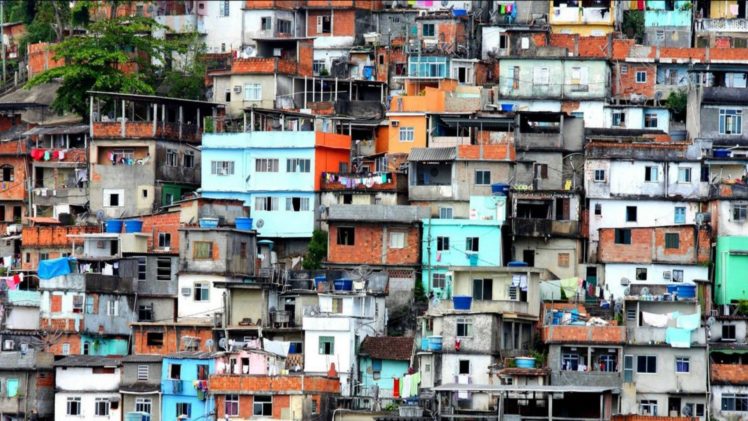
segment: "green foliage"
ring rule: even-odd
[[[38,75],[28,82],[26,87],[31,87],[55,80],[61,80],[62,84],[52,105],[56,111],[71,111],[83,116],[87,115],[87,92],[91,90],[144,94],[154,94],[157,78],[162,69],[167,57],[171,57],[176,53],[186,53],[187,47],[182,40],[161,39],[150,36],[154,29],[165,29],[150,18],[138,17],[125,17],[91,23],[87,34],[68,37],[54,47],[55,59],[64,59],[64,66],[48,70]],[[138,71],[127,73],[121,67],[133,64],[137,65]]]
[[[166,71],[163,85],[166,95],[171,97],[198,100],[203,99],[205,86],[204,79],[207,69],[207,65],[201,58],[205,52],[205,48],[198,34],[193,34],[182,37],[188,45],[186,53],[176,58],[181,62],[186,64],[181,68],[173,68]]]
[[[424,290],[423,283],[421,279],[416,279],[414,287],[414,297],[416,302],[427,302],[427,297]]]
[[[641,44],[643,42],[644,34],[644,11],[630,10],[625,12],[623,16],[622,31],[628,38],[635,39],[637,43]]]
[[[320,269],[322,261],[326,258],[327,252],[328,233],[321,230],[315,230],[310,241],[307,253],[302,264],[303,268],[307,270]]]
[[[682,122],[685,121],[688,95],[684,89],[679,89],[681,90],[671,92],[666,101],[666,106],[670,109],[673,120]]]
[[[542,367],[545,365],[546,359],[546,354],[541,351],[535,350],[530,350],[529,355],[536,360],[536,367]]]
[[[737,306],[737,313],[740,315],[744,316],[748,316],[748,300],[740,300]]]

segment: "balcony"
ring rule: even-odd
[[[570,220],[562,221],[543,219],[523,218],[512,218],[512,233],[517,236],[539,237],[562,236],[579,236],[579,222]]]
[[[54,361],[54,355],[50,353],[38,351],[34,349],[30,348],[26,352],[18,351],[3,351],[0,355],[0,370],[7,369],[11,370],[26,369],[32,370],[43,369],[52,369],[52,365]]]
[[[53,188],[34,188],[33,203],[38,206],[52,206],[60,204],[66,204],[74,206],[84,206],[88,201],[88,188],[61,188],[57,189]]]
[[[737,183],[733,184],[720,183],[709,186],[709,196],[712,198],[743,199],[748,199],[748,184]]]
[[[321,188],[322,191],[344,191],[367,192],[404,192],[408,190],[407,182],[408,184],[407,174],[388,172],[386,173],[375,173],[366,175],[358,174],[336,173],[327,173],[322,175]]]
[[[64,276],[59,276],[49,279],[43,281],[45,282],[40,282],[39,286],[40,290],[59,290],[80,291],[84,291],[85,285],[85,279],[84,274],[76,273],[72,273]]]
[[[111,140],[119,138],[136,140],[145,139],[172,140],[189,142],[190,143],[199,143],[200,139],[200,133],[196,124],[188,123],[164,122],[140,121],[125,121],[124,125],[121,121],[93,122],[93,137],[96,139],[104,139]]]
[[[320,392],[327,393],[338,392],[340,389],[340,383],[337,378],[323,377],[324,376],[296,375],[292,374],[272,377],[264,375],[219,375],[215,374],[210,376],[209,388],[212,392],[231,393],[241,393],[254,392],[287,394],[291,391],[309,393]]]
[[[91,292],[109,294],[134,294],[134,282],[132,278],[100,274],[98,273],[84,273],[85,287],[87,292]]]
[[[170,379],[163,379],[161,382],[161,390],[163,394],[168,395],[193,396],[197,396],[197,391],[193,385],[193,381],[188,380]]]
[[[661,344],[665,345],[666,328],[660,328],[645,326],[640,326],[636,327],[627,327],[627,343],[632,344]],[[691,345],[704,345],[706,342],[705,328],[700,328],[691,332]]]
[[[563,136],[557,131],[554,133],[544,133],[522,132],[517,136],[516,147],[518,150],[537,149],[547,148],[551,149],[563,147]]]
[[[451,313],[455,312],[478,313],[497,313],[502,314],[506,313],[523,314],[530,314],[528,302],[508,300],[472,300],[471,306],[469,310],[454,310],[453,300],[441,300],[438,305],[430,305],[430,311],[434,311],[438,313]]]
[[[696,20],[696,32],[715,32],[719,33],[730,32],[748,32],[748,19],[742,18],[733,18],[727,19],[723,18],[715,19],[706,19]]]
[[[551,384],[558,385],[590,386],[621,387],[623,379],[621,372],[586,371],[581,372],[577,371],[559,370],[554,370],[551,374]]]

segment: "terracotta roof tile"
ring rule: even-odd
[[[717,384],[748,385],[748,365],[732,364],[717,364],[713,363],[711,366],[711,377],[712,383]]]
[[[369,355],[372,359],[391,360],[409,360],[412,354],[414,339],[413,337],[396,337],[390,336],[378,337],[368,336],[363,340],[359,353]]]

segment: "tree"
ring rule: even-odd
[[[165,29],[152,19],[141,17],[123,17],[91,23],[88,34],[71,36],[52,48],[56,59],[64,59],[65,65],[57,68],[50,69],[36,76],[25,85],[28,88],[55,80],[63,81],[52,105],[56,111],[71,111],[83,116],[87,116],[87,92],[93,90],[145,94],[153,94],[167,57],[171,57],[175,52],[184,53],[187,49],[182,39],[162,39],[150,36],[155,29]],[[124,71],[132,64],[136,65],[137,71]]]
[[[326,231],[316,230],[313,233],[311,240],[309,244],[308,251],[305,257],[302,265],[305,270],[321,269],[321,262],[326,258],[327,252],[328,235]]]
[[[169,70],[166,71],[161,91],[171,97],[198,100],[203,99],[205,87],[205,76],[207,67],[203,58],[205,51],[205,47],[198,33],[194,33],[183,36],[184,42],[189,44],[186,53],[173,58],[172,62],[178,62],[178,65],[171,65]]]
[[[688,100],[688,93],[683,89],[676,91],[672,91],[666,100],[666,106],[670,109],[673,121],[685,122],[687,104]]]

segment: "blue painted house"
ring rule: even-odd
[[[414,341],[414,337],[398,337],[388,336],[380,337],[368,336],[363,341],[358,352],[361,388],[360,393],[364,395],[373,396],[375,386],[379,388],[379,396],[385,398],[393,396],[394,378],[401,379],[408,372]]]
[[[207,388],[209,376],[215,372],[215,354],[208,352],[184,351],[164,357],[162,365],[161,390],[163,402],[161,420],[175,420],[182,415],[186,415],[188,420],[195,420],[199,419],[208,420],[213,419],[211,413],[215,411],[215,403]]]
[[[310,238],[315,225],[315,212],[319,206],[318,193],[323,175],[328,172],[347,172],[350,155],[350,136],[311,131],[255,131],[251,132],[207,134],[203,137],[202,150],[202,193],[204,197],[239,199],[251,208],[251,216],[254,220],[254,226],[260,238]]]
[[[686,48],[690,47],[691,37],[693,0],[678,0],[666,1],[658,0],[656,1],[645,1],[646,9],[644,12],[644,44],[653,46],[668,47]]]
[[[423,285],[427,293],[431,292],[443,298],[450,298],[452,289],[450,267],[474,266],[479,267],[495,267],[503,265],[502,254],[502,241],[501,228],[506,218],[506,196],[471,196],[470,201],[470,219],[423,219],[422,261]]]

